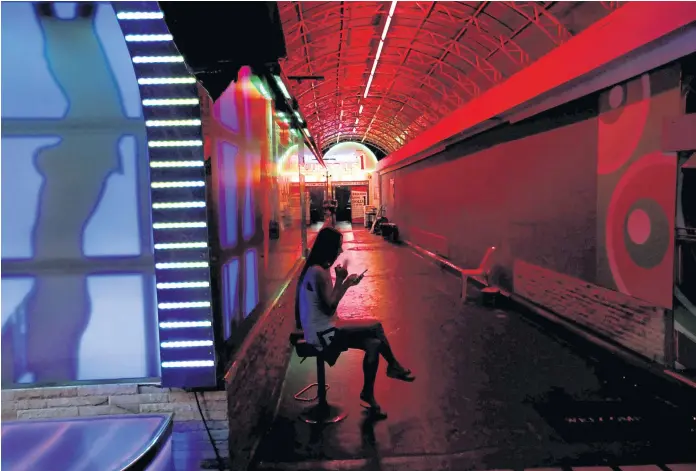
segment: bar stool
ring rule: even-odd
[[[318,403],[301,413],[299,418],[306,423],[311,424],[327,424],[336,423],[346,418],[348,414],[340,407],[335,405],[329,404],[327,400],[327,392],[330,387],[326,384],[325,367],[325,362],[320,352],[312,345],[306,342],[303,337],[302,331],[291,334],[290,339],[291,344],[293,345],[298,356],[304,360],[312,357],[316,358],[317,377],[317,381],[307,386],[294,395],[294,399],[305,402],[312,402],[318,399]],[[309,398],[301,396],[314,387],[318,388],[316,396]]]

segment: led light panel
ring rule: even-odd
[[[149,34],[147,35],[126,35],[124,39],[128,42],[157,42],[172,41],[173,39],[172,35],[168,34]]]
[[[159,326],[161,330],[162,329],[177,329],[200,328],[205,328],[212,327],[212,321],[181,321],[179,322],[160,322]]]
[[[172,209],[195,208],[204,208],[206,205],[204,201],[190,201],[188,202],[167,202],[153,203],[153,209]]]
[[[190,120],[154,120],[146,121],[146,126],[151,127],[158,127],[181,126],[201,126],[201,120],[195,119]]]
[[[147,132],[151,174],[152,216],[160,346],[161,384],[168,387],[217,387],[218,381],[211,301],[206,204],[204,160],[199,97],[195,85],[196,79],[188,74],[183,58],[175,49],[157,2],[112,2],[132,60],[140,89]]]
[[[139,85],[161,85],[184,84],[195,84],[197,80],[193,77],[142,77],[138,79]]]
[[[197,167],[201,167],[205,164],[200,161],[150,161],[150,168],[178,168]]]
[[[144,20],[163,19],[164,15],[161,11],[149,11],[145,12],[129,11],[117,11],[117,18],[120,20]],[[131,5],[135,5],[134,1]]]
[[[142,104],[146,107],[155,106],[189,106],[193,105],[195,106],[199,105],[199,98],[192,98],[174,97],[176,98],[154,99],[146,99],[142,100]]]
[[[183,63],[184,61],[183,56],[134,56],[131,60],[135,63],[140,63],[144,64],[153,63]]]

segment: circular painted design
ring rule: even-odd
[[[657,152],[641,158],[627,170],[613,192],[606,216],[606,253],[613,278],[619,291],[648,300],[669,302],[672,293],[663,293],[664,283],[657,280],[671,280],[672,271],[673,233],[675,202],[673,191],[676,177],[676,158]]]
[[[626,230],[631,242],[638,245],[644,244],[649,238],[651,229],[650,218],[648,214],[643,209],[637,208],[630,212],[627,222],[627,226]]]
[[[658,266],[666,253],[669,243],[671,226],[663,209],[657,201],[647,198],[638,199],[632,206],[626,219],[624,238],[625,245],[630,257],[638,266],[648,269]]]
[[[602,94],[600,98],[600,114],[598,120],[598,174],[603,175],[615,172],[627,163],[633,155],[641,139],[648,117],[650,109],[650,76],[646,74],[640,78],[614,87],[607,93]]]

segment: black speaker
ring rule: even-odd
[[[231,82],[236,79],[239,69],[244,66],[250,66],[256,70],[262,69],[286,56],[286,48],[278,8],[276,2],[257,2],[235,1],[233,2],[160,2],[159,4],[170,32],[177,47],[192,70],[215,101]]]

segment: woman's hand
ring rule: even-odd
[[[341,283],[345,280],[346,280],[348,276],[348,272],[346,268],[345,268],[341,265],[337,265],[334,269],[335,271],[337,283]]]
[[[359,275],[355,274],[350,274],[346,279],[344,283],[346,286],[351,287],[356,285],[359,284],[362,278]]]

